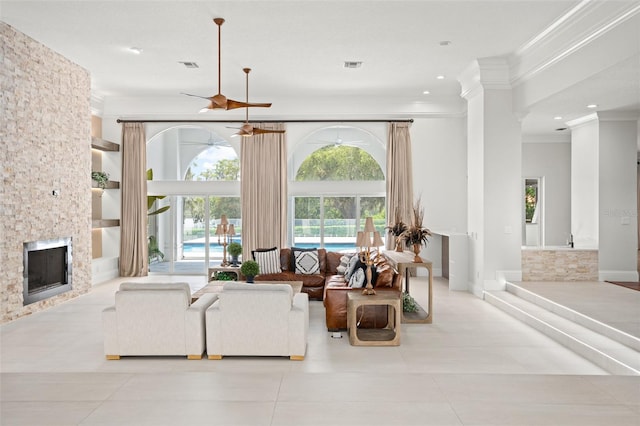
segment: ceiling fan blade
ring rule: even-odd
[[[253,134],[272,134],[270,133],[277,134],[281,134],[285,133],[285,130],[275,130],[263,129],[254,127],[253,130]]]
[[[227,101],[227,105],[226,109],[228,110],[240,108],[255,107],[262,107],[267,108],[271,107],[271,103],[251,103],[236,101],[230,99],[228,100]]]
[[[185,93],[186,92],[181,92],[180,94],[188,96],[195,97],[208,100],[211,100],[211,97],[202,96],[193,94]]]

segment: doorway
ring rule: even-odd
[[[524,178],[523,226],[523,233],[522,240],[525,246],[544,246],[544,242],[543,199],[543,177]]]

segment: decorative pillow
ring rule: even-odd
[[[260,274],[272,274],[281,272],[280,253],[279,249],[276,247],[269,249],[259,249],[252,251],[253,258],[259,265],[260,270]]]
[[[364,270],[362,268],[358,268],[352,275],[349,281],[349,287],[356,288],[360,288],[364,287],[364,283],[366,278]]]
[[[340,264],[336,269],[339,275],[345,275],[347,271],[349,264],[350,259],[354,255],[343,255],[340,259]]]
[[[345,273],[345,278],[348,282],[349,281],[356,268],[357,264],[359,261],[359,256],[360,255],[356,254],[350,258],[349,263],[347,269]]]
[[[294,260],[295,269],[295,273],[300,274],[308,275],[320,273],[320,264],[319,257],[317,249],[306,249],[292,248],[292,252]]]
[[[365,263],[361,262],[358,257],[354,271],[349,281],[351,284],[351,279],[355,276],[358,271],[362,271],[364,278],[365,276],[364,281],[365,281],[363,286],[366,286],[366,271],[367,267]],[[377,276],[377,269],[375,264],[371,266],[371,283],[372,287],[375,287]]]

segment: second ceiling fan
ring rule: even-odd
[[[237,133],[232,136],[250,137],[258,134],[279,133],[285,133],[285,130],[271,130],[258,128],[249,123],[248,114],[248,107],[246,107],[245,122]],[[249,74],[251,70],[250,68],[242,68],[246,76],[246,102],[248,105],[248,94],[249,90],[248,86]]]
[[[213,21],[218,27],[218,92],[216,95],[209,97],[185,93],[183,93],[184,95],[196,97],[209,100],[210,104],[199,112],[204,112],[211,109],[219,109],[230,110],[239,108],[258,107],[263,107],[267,108],[271,106],[271,103],[254,103],[250,104],[247,102],[236,101],[228,98],[221,93],[221,26],[226,21],[222,18],[214,18]]]

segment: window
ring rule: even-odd
[[[157,133],[147,144],[147,167],[154,169],[154,182],[149,187],[150,193],[166,195],[164,199],[155,202],[159,206],[170,206],[169,211],[149,218],[150,271],[162,273],[204,274],[209,264],[217,264],[223,257],[223,249],[214,233],[223,213],[233,225],[237,234],[232,241],[241,241],[240,176],[238,156],[233,146],[213,130],[194,126],[180,126]]]
[[[364,226],[364,219],[371,215],[380,231],[384,231],[385,217],[384,174],[379,160],[384,157],[384,150],[381,143],[370,134],[360,129],[346,126],[332,126],[321,130],[307,137],[293,155],[294,161],[299,158],[293,181],[290,186],[293,204],[292,245],[302,247],[323,247],[336,251],[354,251],[357,231]],[[376,159],[370,152],[378,153]]]

